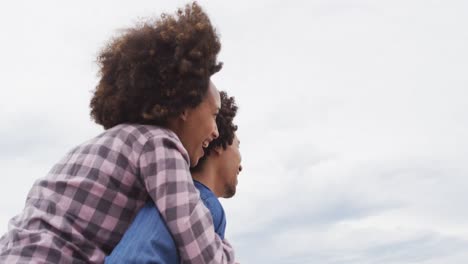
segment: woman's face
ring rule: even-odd
[[[204,154],[204,150],[209,144],[213,140],[219,136],[216,123],[216,117],[221,106],[220,94],[212,82],[210,81],[207,93],[200,104],[196,107],[185,110],[181,117],[183,121],[179,131],[178,135],[189,155],[190,159],[190,166],[192,167],[196,166],[199,160]]]

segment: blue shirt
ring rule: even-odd
[[[139,212],[126,232],[120,241],[109,256],[105,258],[105,263],[151,263],[155,264],[172,263],[180,263],[177,249],[172,237],[161,215],[152,201],[148,201],[145,205]],[[223,207],[213,192],[207,187],[198,181],[194,181],[195,187],[199,190],[201,199],[212,215],[215,231],[223,240],[226,226],[226,219]]]

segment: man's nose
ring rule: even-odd
[[[213,139],[215,139],[219,137],[219,132],[217,126],[218,125],[215,125],[215,129],[212,134]]]

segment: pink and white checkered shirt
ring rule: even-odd
[[[153,200],[163,217],[178,247],[182,263],[234,263],[234,253],[230,244],[225,240],[221,240],[215,233],[210,213],[200,200],[199,194],[194,186],[189,170],[189,155],[174,132],[156,126],[123,124],[106,131],[97,137],[75,148],[53,167],[49,174],[36,182],[29,193],[23,212],[10,221],[9,230],[0,240],[0,263],[101,263],[119,241],[139,210],[149,198]]]

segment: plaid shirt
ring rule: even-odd
[[[221,240],[215,233],[211,216],[208,210],[201,201],[190,174],[188,154],[175,133],[169,130],[153,126],[122,124],[106,131],[99,136],[79,146],[66,155],[59,163],[55,165],[46,177],[37,181],[29,192],[24,211],[9,222],[9,231],[0,240],[0,263],[101,263],[119,241],[137,213],[148,199],[152,199],[161,213],[178,247],[182,263],[234,263],[233,249],[226,240]]]

